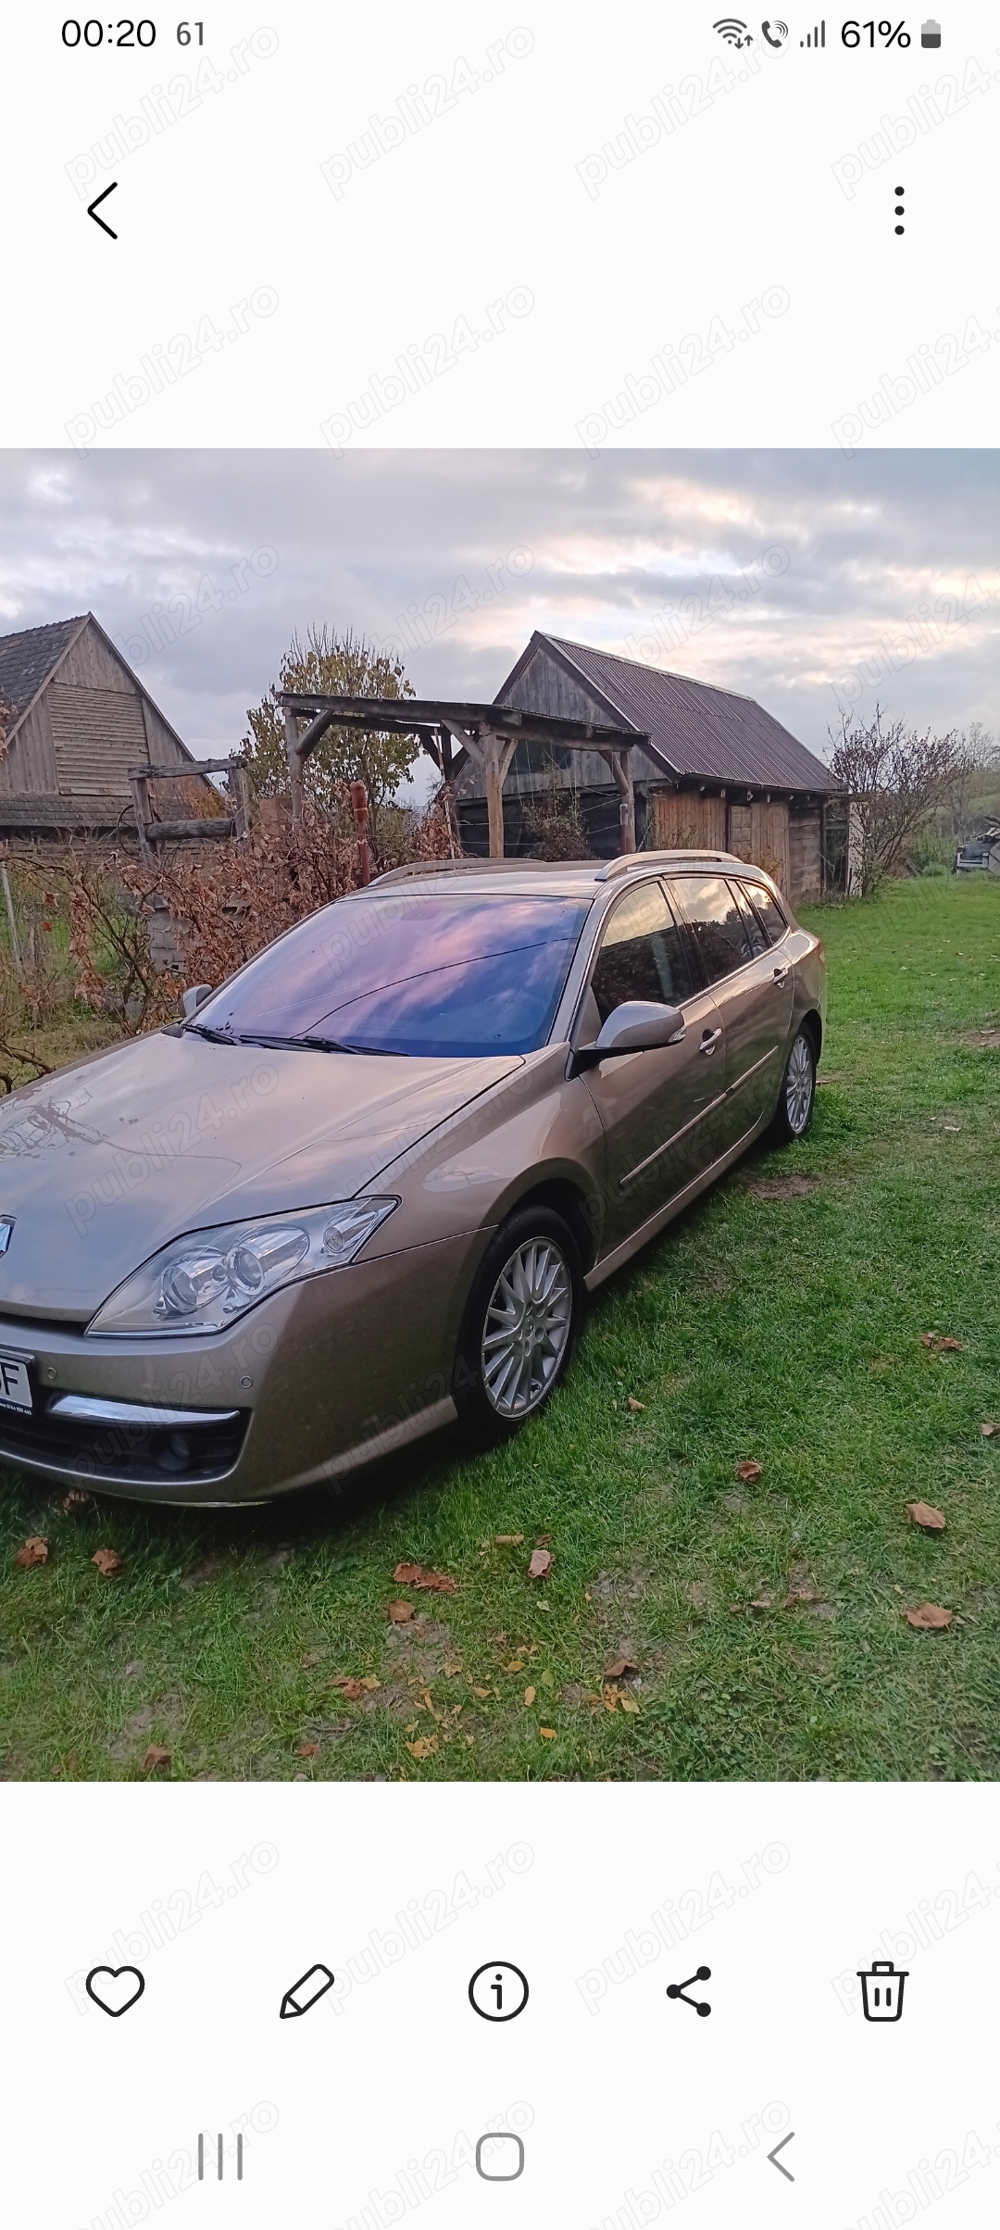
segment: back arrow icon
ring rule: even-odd
[[[112,182],[88,207],[87,213],[114,241],[119,237],[106,222],[96,213],[100,205],[112,191],[116,190],[117,182]]]
[[[790,2181],[796,2180],[791,2173],[776,2157],[792,2139],[795,2133],[791,2131],[783,2138],[767,2156],[770,2162]]]

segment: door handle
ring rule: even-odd
[[[782,986],[786,982],[789,972],[788,965],[776,967],[773,972],[775,982],[778,986]]]
[[[700,1044],[699,1051],[703,1054],[710,1055],[715,1052],[716,1045],[723,1035],[720,1027],[712,1031],[704,1030]]]

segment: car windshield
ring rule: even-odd
[[[328,1039],[352,1050],[420,1056],[481,1056],[532,1051],[546,1042],[589,904],[556,896],[419,895],[395,890],[340,902],[309,918],[255,959],[219,994],[199,1008],[196,1027],[232,1038]]]

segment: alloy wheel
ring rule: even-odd
[[[569,1341],[573,1312],[573,1290],[569,1269],[561,1251],[550,1238],[533,1238],[520,1243],[501,1270],[487,1306],[481,1345],[483,1385],[493,1411],[504,1420],[521,1419],[540,1404],[558,1372]]]
[[[788,1125],[793,1134],[800,1135],[806,1127],[811,1110],[814,1087],[814,1068],[811,1048],[804,1035],[800,1033],[793,1044],[787,1066],[785,1088],[785,1105]]]

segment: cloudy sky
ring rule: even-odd
[[[207,755],[236,747],[293,634],[317,621],[398,643],[418,693],[490,699],[536,626],[752,695],[821,755],[841,704],[864,716],[881,704],[919,725],[1000,728],[1000,452],[945,452],[616,452],[371,452],[342,455],[297,451],[7,453],[0,457],[0,633],[93,610],[192,750]]]

